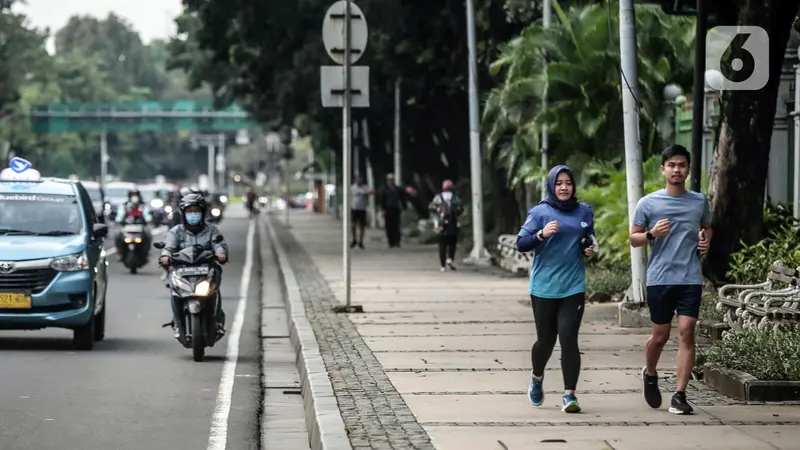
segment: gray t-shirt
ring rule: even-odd
[[[351,204],[350,209],[355,210],[361,211],[367,209],[367,205],[368,193],[370,190],[369,186],[363,185],[361,186],[353,184],[350,189],[351,195]]]
[[[683,195],[675,197],[668,194],[664,188],[639,199],[635,212],[633,223],[649,230],[661,219],[670,219],[670,231],[666,237],[657,237],[651,244],[651,252],[647,272],[647,286],[672,285],[702,285],[703,281],[701,267],[697,251],[699,241],[698,234],[700,225],[710,225],[710,213],[708,201],[703,194],[687,190]]]

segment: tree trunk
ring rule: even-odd
[[[707,276],[717,283],[725,280],[731,254],[740,248],[740,241],[752,244],[761,238],[762,228],[763,206],[771,140],[782,64],[791,26],[796,14],[800,0],[785,1],[775,0],[767,0],[753,3],[740,1],[738,24],[758,25],[767,30],[770,40],[769,65],[770,80],[763,89],[756,91],[727,91],[723,94],[721,123],[718,144],[710,176],[709,197],[712,213],[713,239],[706,266]]]

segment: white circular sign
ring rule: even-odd
[[[340,65],[344,65],[345,35],[345,18],[347,1],[341,0],[333,4],[326,13],[323,23],[322,35],[325,48],[330,57]],[[366,50],[368,38],[368,28],[366,18],[361,9],[353,2],[349,2],[351,19],[350,24],[351,48],[350,59],[351,64],[356,63]]]

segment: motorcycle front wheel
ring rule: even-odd
[[[204,357],[204,350],[205,348],[203,336],[204,335],[201,314],[192,314],[191,317],[192,343],[192,352],[194,361],[199,362],[203,361]]]

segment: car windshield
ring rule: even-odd
[[[81,212],[75,196],[42,194],[7,194],[0,194],[0,236],[9,235],[50,235],[55,236],[80,234],[82,230]]]

